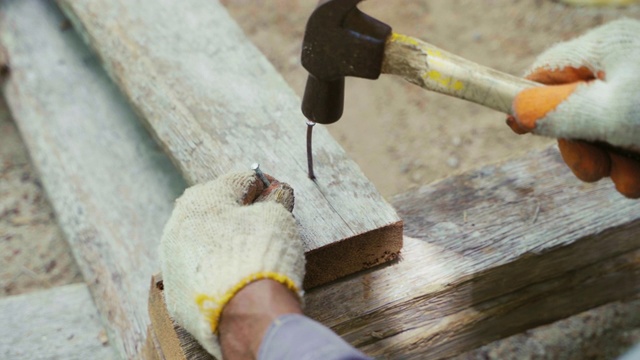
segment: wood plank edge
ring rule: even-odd
[[[398,221],[382,227],[363,233],[306,253],[306,275],[303,286],[307,290],[327,283],[348,275],[392,261],[399,257],[403,244],[403,221]]]

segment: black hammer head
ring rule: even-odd
[[[329,124],[337,121],[342,116],[344,96],[344,76],[352,76],[376,80],[380,75],[386,40],[391,33],[391,27],[361,12],[356,6],[361,0],[321,0],[309,19],[306,28],[302,49],[301,63],[309,73],[302,104],[302,112],[309,120],[323,124]]]

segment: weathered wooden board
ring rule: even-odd
[[[501,165],[489,166],[435,183],[398,197],[393,201],[405,222],[406,239],[401,261],[395,264],[310,291],[306,295],[306,313],[328,325],[350,342],[372,355],[389,357],[436,358],[451,356],[493,340],[615,300],[638,293],[640,285],[640,202],[626,199],[616,192],[610,183],[584,184],[575,179],[563,163],[555,147]]]
[[[175,360],[209,360],[214,359],[186,330],[175,323],[170,317],[164,300],[162,274],[157,274],[152,277],[149,295],[149,314],[151,321],[145,352],[154,354],[158,358],[163,358]]]
[[[116,354],[107,341],[106,333],[100,321],[100,317],[94,305],[86,284],[72,284],[49,289],[0,299],[0,359],[117,359]]]
[[[11,73],[3,87],[3,92],[56,213],[58,221],[73,251],[77,262],[92,293],[113,347],[122,358],[134,358],[140,351],[149,321],[147,313],[148,285],[150,277],[160,269],[157,254],[162,228],[171,211],[174,199],[182,192],[186,185],[174,167],[150,137],[117,89],[110,81],[95,57],[72,30],[64,31],[59,28],[64,18],[52,2],[44,0],[12,0],[0,2],[0,40],[7,49],[11,63]]]
[[[395,211],[382,197],[324,128],[317,126],[313,132],[317,181],[307,179],[305,144],[305,120],[301,113],[299,99],[261,53],[253,46],[219,3],[211,0],[166,0],[139,2],[124,0],[101,0],[75,1],[59,0],[61,6],[87,41],[97,52],[109,74],[147,124],[153,135],[165,149],[190,184],[204,182],[230,170],[248,169],[252,163],[259,162],[265,171],[292,185],[296,192],[295,214],[306,246],[308,269],[305,285],[309,287],[394,259],[402,245],[402,224]]]

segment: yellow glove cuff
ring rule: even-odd
[[[225,305],[242,289],[249,284],[255,281],[266,279],[270,279],[278,282],[284,285],[290,290],[300,297],[299,290],[293,281],[288,276],[273,272],[258,272],[243,278],[225,293],[221,296],[217,297],[206,294],[196,294],[195,301],[201,313],[209,323],[212,332],[217,335],[220,318]]]

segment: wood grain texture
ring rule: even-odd
[[[182,192],[186,185],[170,162],[149,136],[124,99],[101,68],[96,58],[73,31],[63,31],[59,27],[64,18],[52,2],[44,0],[15,0],[1,2],[0,36],[11,58],[12,72],[3,87],[3,92],[56,213],[57,219],[72,249],[74,256],[89,287],[110,339],[110,343],[121,358],[135,358],[140,351],[149,321],[147,310],[148,286],[151,275],[159,271],[158,248],[163,226],[172,209],[174,199]]]
[[[166,360],[163,356],[162,351],[160,348],[160,345],[154,333],[151,325],[150,324],[147,330],[146,340],[142,350],[140,358],[147,360]]]
[[[348,341],[371,355],[393,358],[403,356],[410,358],[444,358],[529,328],[556,320],[605,303],[632,295],[640,290],[640,202],[622,198],[606,180],[596,184],[581,183],[572,176],[554,147],[542,152],[498,165],[488,166],[441,181],[397,197],[393,201],[405,222],[405,243],[400,262],[307,292],[305,300],[307,314],[329,326]]]
[[[261,53],[253,46],[219,3],[211,0],[133,2],[126,0],[105,0],[75,1],[59,0],[59,4],[101,59],[106,69],[190,184],[205,182],[231,170],[247,169],[253,162],[259,162],[264,171],[291,185],[296,191],[295,215],[306,247],[308,270],[304,286],[309,287],[394,259],[402,246],[402,223],[395,211],[382,197],[323,127],[314,129],[314,155],[317,180],[307,179],[305,144],[306,125],[300,109],[300,100]]]
[[[151,321],[149,328],[149,337],[145,346],[145,350],[149,348],[149,352],[154,352],[159,358],[177,360],[207,360],[214,359],[185,329],[181,327],[172,320],[168,313],[164,299],[163,292],[163,284],[161,274],[157,274],[152,277],[149,295],[149,314]]]
[[[26,294],[11,296],[0,299],[0,359],[117,359],[116,354],[110,345],[102,341],[107,336],[100,320],[100,316],[95,307],[85,284],[72,284]]]

